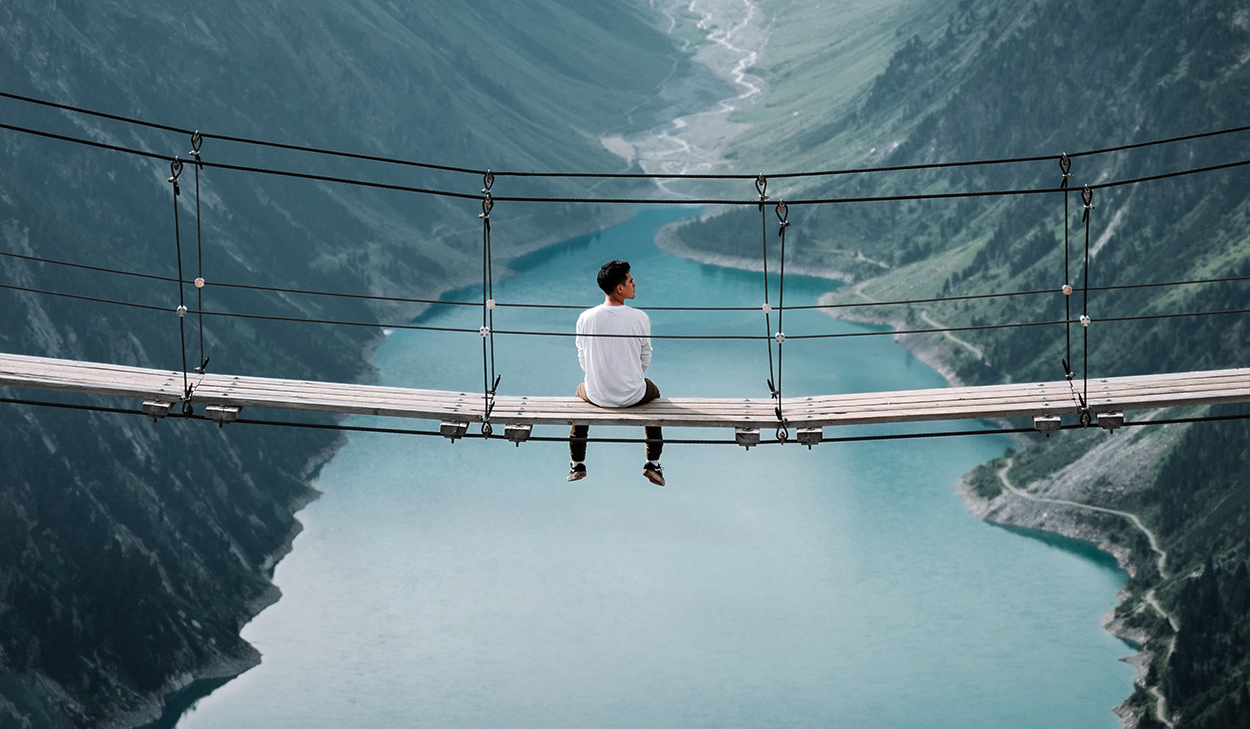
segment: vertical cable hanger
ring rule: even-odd
[[[189,382],[187,371],[187,363],[185,343],[185,315],[187,311],[184,298],[182,256],[181,252],[178,197],[180,196],[180,187],[178,179],[183,167],[183,162],[176,156],[170,165],[171,175],[167,181],[171,184],[173,193],[173,204],[178,281],[179,304],[176,311],[179,321],[180,344],[184,387],[183,404],[182,413],[188,418],[193,412],[191,401],[192,388]]]
[[[1082,315],[1080,319],[1083,329],[1083,393],[1080,399],[1081,411],[1080,423],[1087,428],[1091,422],[1091,416],[1088,404],[1088,336],[1091,320],[1088,313],[1089,269],[1090,247],[1090,214],[1096,207],[1092,204],[1093,192],[1089,185],[1085,185],[1081,193],[1084,206],[1082,218],[1085,228],[1084,275]]]
[[[777,343],[777,358],[776,389],[774,395],[776,402],[775,413],[778,420],[776,435],[778,441],[783,443],[788,440],[789,434],[787,423],[782,411],[782,374],[783,370],[782,349],[785,338],[782,322],[784,311],[784,284],[786,237],[786,230],[790,224],[788,220],[788,208],[784,201],[780,201],[776,204],[775,212],[779,222],[778,234],[781,243],[779,277],[778,327],[774,337]]]
[[[203,165],[200,155],[203,138],[197,129],[191,136],[192,148],[189,154],[193,160],[195,175],[196,232],[197,244],[197,277],[194,282],[196,288],[198,321],[199,347],[199,365],[193,369],[197,374],[205,374],[209,358],[205,356],[204,343],[203,308],[202,292],[205,282],[203,275],[202,235],[200,196],[200,170]]]
[[[767,178],[761,174],[756,179],[755,184],[759,197],[759,209],[761,217],[762,262],[763,266],[764,302],[762,309],[765,316],[765,332],[767,340],[769,371],[767,385],[771,398],[778,399],[778,391],[775,385],[775,371],[773,358],[771,316],[772,308],[769,299],[767,228],[766,207],[765,203],[770,197],[766,194],[767,186]]]
[[[495,404],[495,395],[501,377],[496,374],[493,337],[493,311],[496,306],[493,296],[493,282],[490,213],[493,207],[493,200],[491,190],[494,180],[494,174],[488,170],[483,177],[484,186],[481,192],[484,196],[481,205],[482,211],[478,216],[483,222],[483,299],[482,312],[483,320],[480,332],[482,339],[484,394],[484,407],[481,430],[483,436],[489,437],[493,430],[489,420]]]
[[[1062,176],[1060,188],[1064,191],[1064,283],[1061,290],[1064,295],[1065,313],[1066,356],[1062,361],[1066,379],[1071,382],[1075,375],[1071,368],[1072,360],[1070,326],[1071,322],[1070,309],[1070,296],[1073,290],[1070,284],[1069,241],[1069,208],[1068,201],[1069,193],[1068,188],[1069,180],[1074,176],[1070,173],[1071,161],[1067,153],[1062,153],[1059,160]]]

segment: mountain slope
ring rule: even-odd
[[[942,4],[907,29],[875,76],[859,72],[857,91],[841,91],[841,102],[809,116],[802,104],[804,85],[837,69],[816,67],[787,79],[785,59],[760,62],[773,96],[795,102],[755,112],[756,127],[740,139],[734,156],[752,169],[771,169],[768,159],[807,169],[918,164],[1053,154],[1042,162],[774,182],[773,197],[814,198],[1058,187],[1061,177],[1056,155],[1250,124],[1250,4],[1237,2],[1083,4],[1058,0],[1015,6],[965,0]],[[1075,510],[1049,522],[1019,505],[1005,519],[1127,547],[1130,594],[1116,615],[1125,628],[1149,636],[1144,685],[1164,692],[1180,727],[1242,726],[1247,713],[1244,587],[1250,539],[1243,489],[1250,467],[1242,445],[1244,421],[1172,426],[1147,434],[1068,433],[1036,443],[1013,459],[1006,477],[1038,494],[1133,512],[1156,533],[1169,557],[1166,576],[1155,567],[1157,556],[1132,524]],[[1062,194],[791,208],[791,263],[840,272],[853,283],[826,298],[831,305],[1034,290],[1051,294],[838,310],[835,315],[922,329],[1064,319],[1063,282],[1082,286],[1085,237],[1079,186],[1250,159],[1250,134],[1242,133],[1076,159],[1066,222]],[[1091,287],[1250,276],[1250,170],[1241,168],[1095,191],[1089,229]],[[1107,317],[1250,309],[1250,284],[1234,282],[1090,291],[1088,371],[1091,377],[1243,366],[1250,363],[1250,322],[1244,314],[1108,323]],[[1074,325],[1070,356],[1066,328],[1060,325],[904,337],[902,341],[955,380],[973,383],[1058,379],[1067,358],[1083,381],[1083,329]],[[673,230],[674,247],[695,256],[726,255],[747,263],[760,255],[759,239],[739,232],[758,229],[757,212],[731,212]],[[1002,460],[970,476],[990,512],[1016,502],[995,485]],[[1130,701],[1128,714],[1143,727],[1155,721],[1155,698],[1143,687]],[[780,26],[805,13],[806,4],[774,5]],[[1173,653],[1171,628],[1146,600],[1154,597],[1180,624]],[[1084,311],[1079,291],[1069,302],[1073,320]],[[1137,453],[1128,471],[1116,453]],[[847,57],[831,39],[829,58]],[[1215,414],[1243,415],[1245,408],[1225,408]]]
[[[281,5],[229,2],[154,4],[118,0],[99,3],[6,3],[0,9],[0,73],[6,91],[205,131],[440,163],[499,168],[620,170],[620,160],[602,148],[598,137],[656,124],[654,99],[663,83],[695,74],[688,57],[656,26],[647,5],[621,0],[603,2],[454,0],[436,5],[362,0]],[[291,514],[315,495],[307,481],[339,443],[333,431],[234,426],[223,429],[173,418],[157,423],[129,416],[0,404],[0,726],[131,726],[157,717],[162,695],[198,679],[233,675],[260,659],[238,636],[239,627],[278,595],[269,574],[300,527]],[[477,203],[206,169],[201,176],[205,308],[301,318],[402,322],[420,307],[224,288],[218,282],[420,297],[480,281],[481,231]],[[173,276],[177,273],[170,173],[165,163],[0,131],[0,252]],[[0,291],[0,350],[181,369],[176,285],[0,256],[0,284],[157,305],[164,311],[145,311],[6,289]],[[213,371],[346,381],[370,379],[365,354],[381,340],[381,329],[207,317],[203,345]],[[481,178],[340,160],[208,140],[203,159],[477,192]],[[186,158],[189,138],[3,99],[0,114],[4,122]],[[498,261],[614,221],[622,209],[496,207],[494,247]],[[182,171],[180,204],[182,261],[188,280],[198,273],[193,167]],[[568,186],[500,178],[495,194],[569,192]],[[198,327],[187,317],[190,365],[199,362]],[[3,390],[0,397],[56,400],[52,394]],[[712,99],[724,90],[705,80],[699,87]]]

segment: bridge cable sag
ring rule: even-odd
[[[200,364],[195,370],[202,374],[208,363],[204,350],[203,318],[205,314],[270,320],[293,321],[360,326],[387,326],[376,323],[352,322],[225,312],[204,311],[202,292],[203,286],[202,228],[200,214],[199,170],[206,166],[223,169],[349,184],[362,186],[452,197],[481,200],[482,212],[478,217],[483,221],[483,299],[482,306],[483,322],[479,332],[482,338],[484,393],[484,411],[481,436],[488,439],[492,433],[490,418],[500,377],[495,369],[493,311],[497,304],[493,298],[493,282],[490,213],[496,200],[525,202],[670,204],[677,201],[651,199],[621,198],[519,197],[493,197],[491,190],[496,174],[524,177],[631,177],[666,178],[673,175],[600,175],[593,173],[531,173],[525,172],[493,173],[488,169],[483,175],[484,185],[481,197],[447,190],[414,187],[281,170],[220,163],[205,163],[200,156],[200,147],[205,136],[277,147],[381,161],[398,161],[389,159],[276,144],[212,135],[202,135],[198,130],[192,134],[192,157],[195,168],[198,270],[194,283],[197,290],[197,314],[199,318]],[[1017,195],[1062,192],[1064,196],[1065,233],[1064,242],[1064,274],[1065,315],[1064,320],[1067,344],[1067,356],[1063,361],[1066,377],[1081,409],[1081,427],[1087,427],[1091,421],[1091,412],[1088,403],[1088,332],[1091,321],[1088,312],[1090,245],[1090,213],[1095,207],[1092,203],[1094,190],[1242,166],[1250,164],[1250,159],[1185,170],[1180,170],[1137,178],[1084,186],[1081,193],[1084,204],[1082,219],[1085,229],[1083,305],[1080,319],[1083,329],[1083,389],[1078,395],[1072,382],[1075,375],[1071,368],[1070,307],[1070,295],[1073,289],[1070,283],[1068,185],[1072,157],[1128,149],[1249,129],[1248,127],[1190,135],[1171,139],[1140,143],[1070,155],[1065,153],[1058,158],[1063,175],[1059,188],[992,191],[973,191],[931,194],[918,194],[798,200],[790,204],[829,204],[840,203],[940,199]],[[733,200],[708,200],[680,201],[689,204],[708,204],[731,205],[757,204],[761,213],[764,286],[765,301],[764,306],[770,373],[767,385],[776,403],[775,411],[778,420],[777,441],[783,444],[788,438],[789,432],[782,408],[782,346],[786,337],[783,330],[786,229],[789,225],[787,203],[779,200],[774,207],[779,221],[778,236],[781,240],[779,282],[778,327],[776,333],[772,332],[770,315],[772,310],[769,298],[767,227],[765,203],[770,197],[766,194],[767,178],[762,173],[754,177],[759,201]],[[179,157],[169,157],[109,144],[85,140],[0,123],[1,128],[157,159],[169,160],[171,175],[168,180],[173,190],[176,253],[178,257],[178,270],[179,304],[177,309],[183,369],[184,396],[183,415],[190,418],[193,414],[191,401],[193,388],[189,381],[185,340],[185,316],[188,311],[185,301],[185,295],[178,206],[180,193],[179,178],[183,165]],[[1055,324],[1060,322],[1018,322],[1005,324],[963,327],[941,327],[925,330],[796,335],[795,339],[810,339],[887,334],[893,335],[917,333],[983,330]],[[917,169],[1051,159],[1051,156],[977,161],[855,170],[829,171],[775,175],[777,177],[794,177],[881,171],[892,169]],[[1103,321],[1123,321],[1237,313],[1245,311],[1212,311],[1174,314],[1118,317],[1108,317]],[[4,285],[5,288],[64,296],[145,308],[159,308],[82,296]],[[755,336],[711,335],[659,335],[655,338],[688,339],[755,339]],[[501,334],[552,336],[574,336],[567,332],[517,331],[500,331]],[[391,325],[396,328],[448,331],[472,331],[467,329],[410,325]],[[750,179],[745,175],[676,175],[676,177],[694,177],[720,179]],[[467,172],[473,170],[399,161],[401,163],[446,170]],[[730,310],[737,307],[653,307],[677,309],[693,308],[723,310]],[[1100,287],[1105,289],[1142,287],[1163,284],[1136,284],[1120,286]],[[777,341],[778,349],[775,370],[772,354],[772,341]],[[310,293],[337,296],[350,296],[354,295],[289,290],[298,293]],[[981,298],[997,295],[1020,295],[1003,293],[950,298]],[[837,308],[838,305],[794,307],[797,308]],[[236,285],[240,288],[279,290],[271,287],[250,287]],[[108,118],[123,119],[112,115],[96,114]],[[173,128],[149,124],[168,131]],[[532,305],[553,309],[555,305]],[[389,298],[383,297],[353,296],[356,298]],[[457,302],[430,301],[428,303],[461,303]],[[1224,280],[1239,280],[1247,277],[1237,277]],[[0,92],[0,96],[14,96]],[[69,108],[51,103],[47,105]],[[876,306],[886,302],[874,302]]]
[[[1062,319],[1051,320],[917,329],[846,332],[788,335],[787,339],[798,340],[907,335],[1057,326],[1066,322]],[[231,318],[373,328],[462,333],[479,333],[478,329],[410,324],[325,319],[206,310],[204,315]],[[152,311],[168,313],[168,307],[96,297],[8,284],[0,284],[0,289],[11,290]],[[1250,314],[1250,308],[1103,317],[1099,321],[1108,322],[1141,321],[1193,317]],[[652,339],[693,340],[749,340],[772,339],[764,335],[726,335],[652,334]],[[579,336],[573,331],[501,330],[495,334],[508,335],[567,337]],[[584,334],[583,336],[614,337],[629,335],[599,334]],[[1105,289],[1116,287],[1099,287]]]
[[[933,438],[1036,433],[1035,428],[992,428],[966,430],[905,433],[891,433],[825,438],[826,443],[868,442]],[[348,425],[340,423],[317,423],[239,418],[232,422],[241,424],[352,432],[445,437],[440,431],[433,431]],[[141,410],[82,404],[0,397],[0,403],[111,414],[149,416]],[[1122,427],[1136,427],[1245,420],[1250,420],[1250,413],[1223,415],[1208,415],[1178,418],[1125,421]],[[688,445],[738,445],[734,439],[666,439],[665,444]],[[642,444],[648,441],[644,438],[589,437],[581,440],[589,442]],[[531,436],[528,440],[543,442],[568,442],[570,437]],[[186,419],[213,422],[207,416],[191,414]],[[1078,424],[1063,424],[1060,430],[1072,430],[1084,427]],[[480,434],[466,433],[460,437],[471,439],[488,437]],[[758,445],[786,445],[781,441],[761,441]]]
[[[420,187],[261,167],[215,162],[204,162],[205,167],[308,180],[461,199],[480,199],[477,195],[435,188]],[[964,191],[941,193],[918,193],[837,198],[814,198],[791,200],[789,205],[822,205],[856,203],[915,201],[1017,196],[1060,193],[1063,188],[1031,188],[1008,190]],[[604,198],[538,196],[495,196],[497,202],[555,203],[560,204],[695,205],[741,206],[759,204],[754,200],[726,199]],[[170,160],[170,156],[8,124],[0,123],[2,129],[155,159]],[[1250,158],[1231,162],[1091,185],[1094,190],[1153,181],[1250,165]]]
[[[235,143],[322,155],[466,174],[484,175],[488,170],[407,160],[394,157],[356,153],[302,145],[297,145],[222,134],[203,133],[202,137]],[[977,160],[874,167],[836,169],[772,174],[773,179],[800,178],[901,171],[912,171],[1035,162],[1053,159],[1054,155],[1033,155],[1029,156],[994,158]],[[501,171],[495,176],[566,178],[622,179],[750,179],[756,175],[744,174],[683,173],[622,173]],[[0,97],[18,101],[173,133],[192,134],[192,130],[131,117],[103,112],[8,92],[0,91]],[[1069,154],[1069,158],[1097,155],[1249,131],[1250,125],[1239,126],[1090,150]]]
[[[1049,295],[1054,293],[1053,289],[1040,289],[912,299],[803,305],[785,307],[789,311],[896,306],[913,304],[969,301],[1007,297]],[[477,302],[346,293],[215,281],[214,286],[235,289],[404,303],[456,306],[481,306]],[[178,278],[65,261],[4,251],[0,251],[0,256],[40,263],[166,282],[176,283]],[[1224,277],[1096,286],[1088,287],[1091,292],[1250,281],[1250,276]],[[760,306],[639,306],[645,311],[758,311]],[[584,310],[585,304],[544,304],[496,301],[496,308],[520,308]],[[385,324],[376,324],[381,327],[390,327]],[[1073,287],[1073,292],[1083,290]],[[190,285],[194,281],[183,281]]]

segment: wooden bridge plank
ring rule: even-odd
[[[786,397],[782,407],[791,425],[841,425],[1012,417],[1080,412],[1073,393],[1085,390],[1083,380],[883,392]],[[190,375],[195,403],[427,419],[479,421],[485,409],[481,393],[214,374]],[[775,427],[774,401],[769,398],[664,398],[628,409],[597,408],[571,396],[499,396],[492,415],[493,422],[638,426],[657,423],[672,427]],[[0,386],[26,387],[87,394],[178,401],[184,392],[182,372],[19,355],[0,354]],[[1250,401],[1250,367],[1229,370],[1091,379],[1088,384],[1091,410],[1098,411],[1142,409]]]

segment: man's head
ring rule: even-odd
[[[612,260],[602,266],[597,276],[597,282],[600,288],[610,297],[616,297],[622,299],[634,299],[634,285],[630,271],[630,264],[622,260]]]

